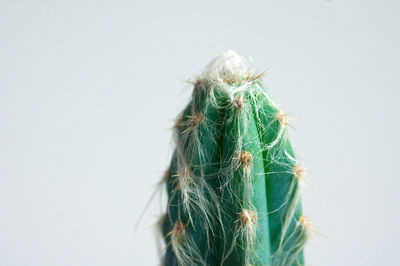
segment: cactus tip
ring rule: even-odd
[[[209,79],[213,81],[219,81],[233,83],[238,82],[249,76],[249,72],[252,72],[250,65],[250,60],[243,56],[231,50],[227,50],[222,52],[213,60],[209,64],[206,68],[204,75],[204,78]]]

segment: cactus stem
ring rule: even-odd
[[[186,117],[190,119],[188,121],[183,124],[188,125],[188,129],[187,127],[182,133],[183,134],[194,129],[198,127],[199,124],[203,121],[204,117],[204,115],[199,113],[192,116],[188,116]]]
[[[302,192],[302,185],[306,183],[305,170],[296,159],[288,136],[290,124],[289,114],[282,111],[273,101],[261,80],[269,71],[255,72],[251,66],[251,60],[228,49],[213,59],[200,76],[196,76],[188,82],[194,86],[191,100],[176,119],[173,134],[176,146],[171,162],[170,170],[166,170],[162,182],[166,181],[168,196],[167,215],[162,228],[167,248],[164,260],[168,266],[244,265],[254,265],[285,266],[304,265],[303,249],[309,235],[317,230],[303,214],[300,199]]]

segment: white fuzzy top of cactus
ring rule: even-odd
[[[225,50],[215,57],[208,65],[203,74],[204,79],[211,79],[214,81],[223,82],[228,80],[233,81],[239,81],[245,77],[255,73],[254,72],[251,67],[250,59],[231,50]]]

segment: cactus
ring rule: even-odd
[[[178,117],[174,126],[174,138],[176,146],[170,165],[163,178],[167,188],[168,196],[167,212],[159,222],[166,244],[163,261],[166,266],[183,265],[266,265],[270,266],[304,265],[303,248],[313,228],[308,219],[303,215],[300,200],[301,190],[306,180],[304,176],[305,171],[296,159],[288,138],[289,117],[271,99],[261,79],[266,73],[257,74],[251,68],[248,60],[232,51],[224,51],[209,64],[204,73],[196,78],[191,100]]]

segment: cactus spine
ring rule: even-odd
[[[304,265],[303,249],[312,227],[306,217],[302,215],[300,199],[301,189],[305,181],[304,170],[296,159],[289,141],[287,133],[289,124],[287,115],[272,101],[260,79],[265,73],[258,75],[252,71],[246,59],[231,51],[224,51],[210,63],[205,72],[194,83],[192,99],[177,119],[174,129],[174,135],[176,146],[170,165],[164,176],[168,193],[168,201],[167,212],[160,224],[166,243],[165,253],[163,261],[166,266],[183,265],[266,265],[271,266]]]

